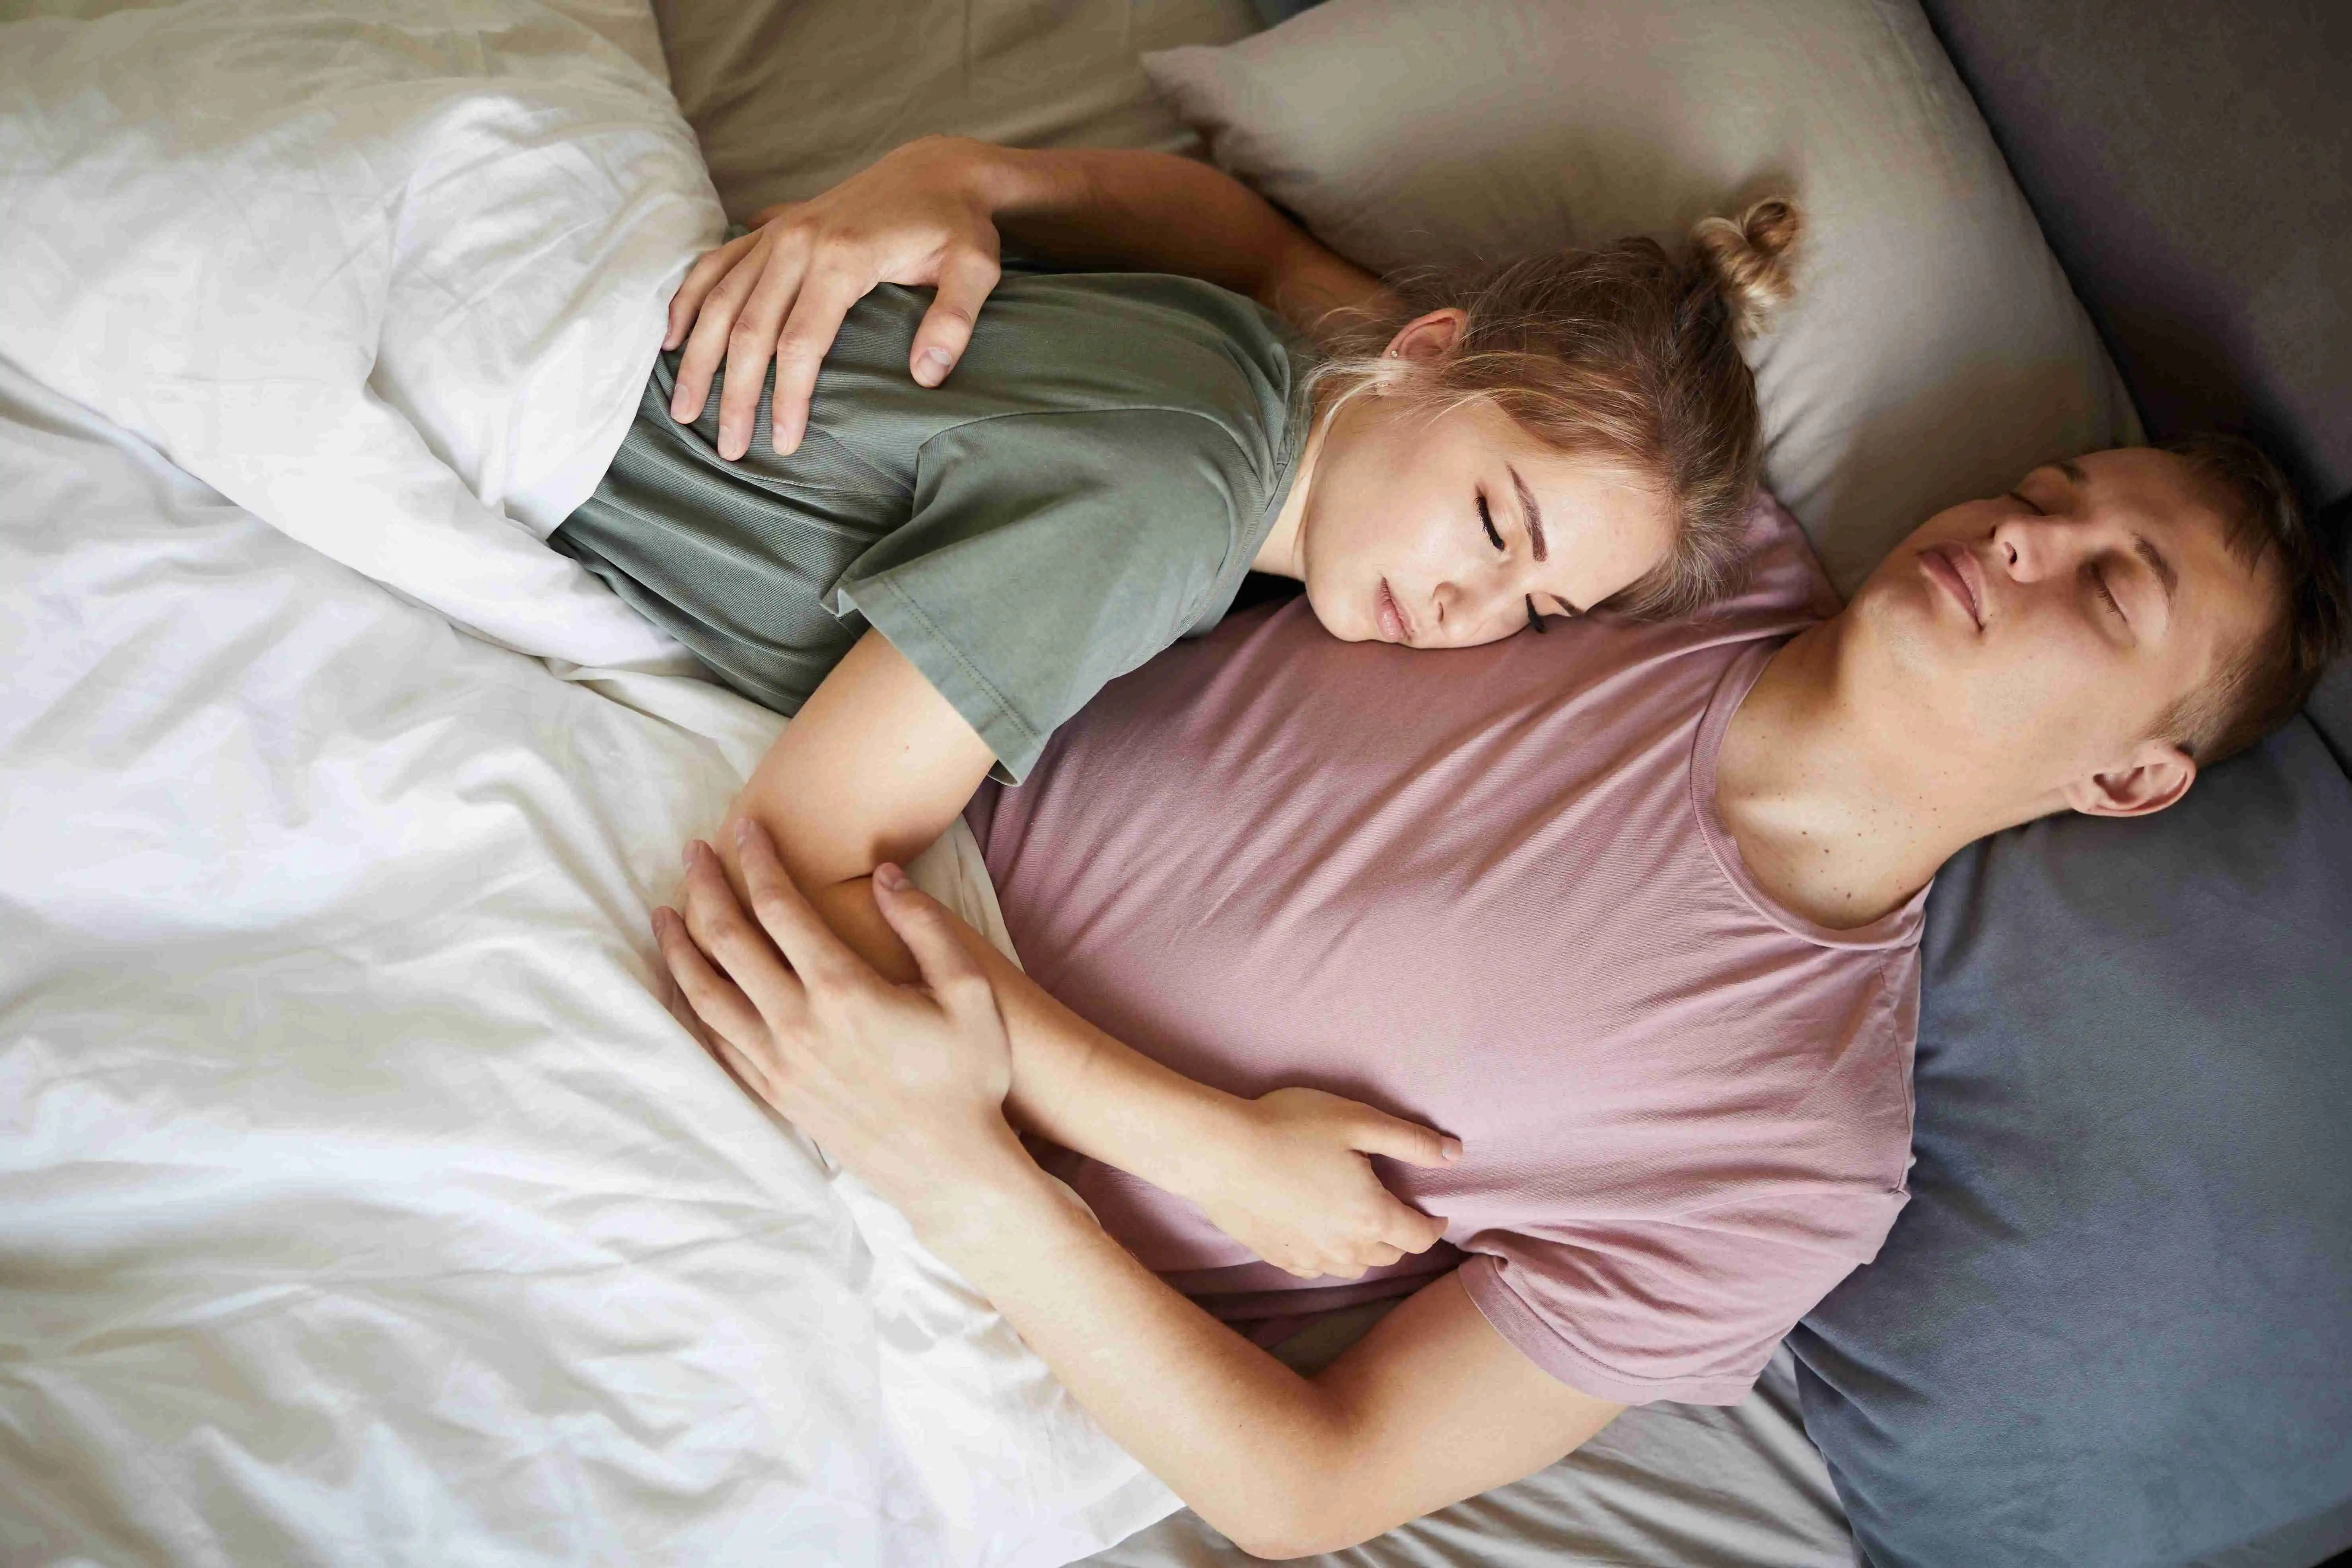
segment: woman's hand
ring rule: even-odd
[[[703,256],[690,270],[671,303],[665,349],[685,346],[671,405],[672,417],[688,424],[701,416],[713,376],[724,363],[718,450],[730,461],[746,453],[770,359],[777,367],[771,434],[776,452],[792,453],[801,441],[819,367],[849,309],[879,283],[937,287],[937,297],[914,336],[909,372],[923,386],[938,385],[962,354],[979,310],[999,279],[999,237],[985,178],[1004,150],[964,138],[928,137],[896,149],[865,170],[812,200],[755,214],[755,230]]]
[[[1447,1222],[1412,1208],[1386,1189],[1367,1156],[1375,1153],[1422,1166],[1449,1165],[1461,1155],[1460,1141],[1312,1088],[1284,1088],[1243,1104],[1234,1133],[1208,1156],[1214,1163],[1209,1175],[1187,1193],[1218,1227],[1263,1258],[1298,1277],[1359,1278],[1369,1268],[1392,1264],[1443,1239]]]
[[[657,909],[653,921],[664,957],[709,1046],[742,1083],[920,1226],[1011,1163],[1030,1164],[1001,1110],[1012,1078],[1010,1047],[989,981],[957,938],[945,912],[887,865],[875,872],[877,902],[921,969],[921,984],[904,986],[884,980],[830,930],[787,876],[765,831],[748,820],[738,827],[739,861],[757,922],[737,899],[709,845],[689,845],[683,914]]]

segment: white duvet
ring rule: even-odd
[[[672,889],[677,846],[714,822],[777,721],[676,668],[674,651],[539,539],[593,483],[634,406],[671,286],[719,217],[636,7],[425,5],[199,4],[0,28],[0,1562],[14,1563],[1055,1563],[1116,1539],[1175,1505],[1075,1406],[1001,1320],[911,1245],[895,1218],[752,1104],[679,1031],[654,998],[646,910]],[[918,869],[983,921],[993,908],[968,839],[944,841]]]

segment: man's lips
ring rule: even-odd
[[[1936,545],[1921,552],[1921,566],[1931,578],[1950,594],[1981,630],[1984,625],[1983,589],[1979,570],[1973,559],[1952,545]]]
[[[1375,616],[1376,623],[1382,637],[1392,642],[1410,643],[1413,640],[1413,626],[1386,579],[1382,578],[1375,594]]]

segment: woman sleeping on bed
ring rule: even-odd
[[[832,295],[839,331],[803,417],[814,344],[782,334],[781,416],[764,443],[761,389],[789,306],[823,304],[837,277],[791,269],[802,222],[793,213],[709,255],[688,278],[638,419],[599,489],[551,536],[739,690],[793,718],[730,815],[760,822],[828,923],[884,972],[911,979],[912,963],[876,909],[868,875],[937,838],[990,774],[1017,784],[1055,728],[1108,681],[1222,618],[1250,569],[1294,578],[1333,636],[1438,649],[1484,644],[1603,603],[1649,616],[1691,609],[1733,582],[1761,444],[1752,380],[1734,341],[1783,289],[1795,214],[1777,201],[1700,227],[1694,258],[1677,262],[1647,240],[1519,263],[1467,284],[1419,286],[1406,303],[1328,255],[1289,310],[1329,321],[1325,353],[1301,352],[1258,304],[1216,284],[1155,273],[1029,274],[1003,279],[975,331],[971,309],[997,277],[989,257],[960,256],[932,300],[904,286]],[[991,953],[1019,1060],[1009,1111],[1024,1129],[1192,1199],[1234,1238],[1295,1274],[1354,1276],[1433,1245],[1442,1227],[1385,1191],[1364,1155],[1438,1163],[1451,1140],[1330,1095],[1288,1089],[1249,1102],[1195,1085],[1089,1027]],[[1240,187],[1212,174],[1201,228],[1280,222]],[[896,187],[932,148],[919,143],[870,173]],[[944,328],[961,354],[951,380],[935,374]],[[722,348],[729,374],[715,408],[707,395]],[[1087,237],[1045,234],[1045,246],[1084,253]],[[1372,304],[1336,314],[1325,307],[1349,294]]]

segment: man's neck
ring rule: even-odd
[[[1798,636],[1776,653],[1731,719],[1717,760],[1716,806],[1755,881],[1769,898],[1816,924],[1840,931],[1867,925],[1900,907],[1927,883],[1947,858],[1975,838],[2007,824],[1979,820],[1965,802],[1939,790],[1936,760],[1884,705],[1865,702],[1841,678],[1840,622],[1833,618]]]

